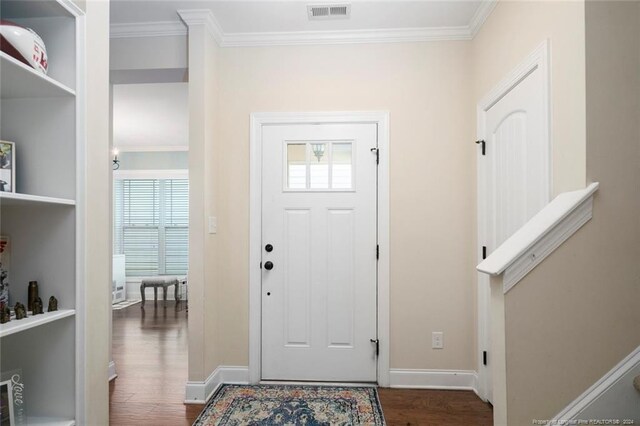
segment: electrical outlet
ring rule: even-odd
[[[432,348],[435,349],[443,349],[444,344],[443,339],[443,332],[432,332]]]

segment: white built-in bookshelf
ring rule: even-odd
[[[18,301],[27,305],[28,281],[37,281],[46,313],[18,320],[0,325],[0,372],[21,371],[24,388],[24,404],[29,425],[71,425],[84,423],[81,405],[84,377],[84,276],[83,226],[84,162],[84,13],[70,0],[0,0],[0,14],[2,18],[33,29],[43,40],[47,50],[49,72],[45,75],[0,51],[0,140],[15,142],[16,193],[0,192],[0,235],[10,237],[10,256],[9,277],[11,305]],[[47,301],[53,294],[58,300],[58,311],[47,313]]]

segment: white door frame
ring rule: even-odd
[[[550,74],[549,59],[550,51],[549,40],[545,40],[522,62],[514,69],[477,104],[477,140],[483,140],[487,138],[485,126],[486,112],[530,74],[538,68],[543,74],[543,117],[547,143],[541,147],[547,151],[545,156],[548,160],[548,169],[546,175],[547,201],[552,193],[552,168],[551,135]],[[477,308],[478,322],[477,356],[478,362],[478,394],[485,402],[489,396],[488,383],[489,370],[482,368],[483,356],[483,350],[488,350],[489,338],[491,331],[489,327],[490,294],[486,294],[484,287],[478,286]],[[477,156],[477,216],[478,248],[477,263],[482,263],[482,242],[486,241],[485,216],[486,207],[484,203],[489,190],[485,185],[486,181],[485,176],[486,168],[481,168],[482,154],[478,147]],[[478,272],[478,282],[483,279],[490,280],[487,275]]]
[[[389,387],[389,228],[389,112],[284,112],[282,113],[252,113],[250,119],[250,241],[249,268],[249,383],[260,383],[261,376],[261,271],[259,267],[262,256],[261,244],[262,228],[261,224],[262,210],[262,127],[268,125],[305,124],[364,124],[369,123],[378,125],[378,147],[380,154],[380,161],[378,169],[378,241],[380,248],[380,255],[378,263],[378,290],[377,323],[380,348],[377,365],[378,386]]]

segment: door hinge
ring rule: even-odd
[[[482,154],[483,156],[486,155],[486,144],[485,140],[478,140],[474,142],[477,144],[481,144],[482,148]]]
[[[487,364],[487,351],[483,351],[483,365],[486,366]]]
[[[376,346],[375,350],[376,352],[376,356],[379,356],[379,343],[380,343],[378,339],[370,339],[370,342],[375,344]]]
[[[380,248],[378,244],[376,247],[376,259],[379,259],[380,253]]]
[[[380,154],[380,152],[378,148],[371,148],[371,152],[376,154],[376,164],[379,164]]]
[[[260,269],[262,269],[262,262],[260,262]]]
[[[487,255],[487,248],[486,246],[482,246],[482,258],[483,260],[486,259]]]

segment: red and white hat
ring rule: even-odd
[[[18,25],[9,21],[4,20],[0,20],[0,49],[7,54],[43,73],[46,74],[48,69],[46,48],[41,38],[33,30]]]

